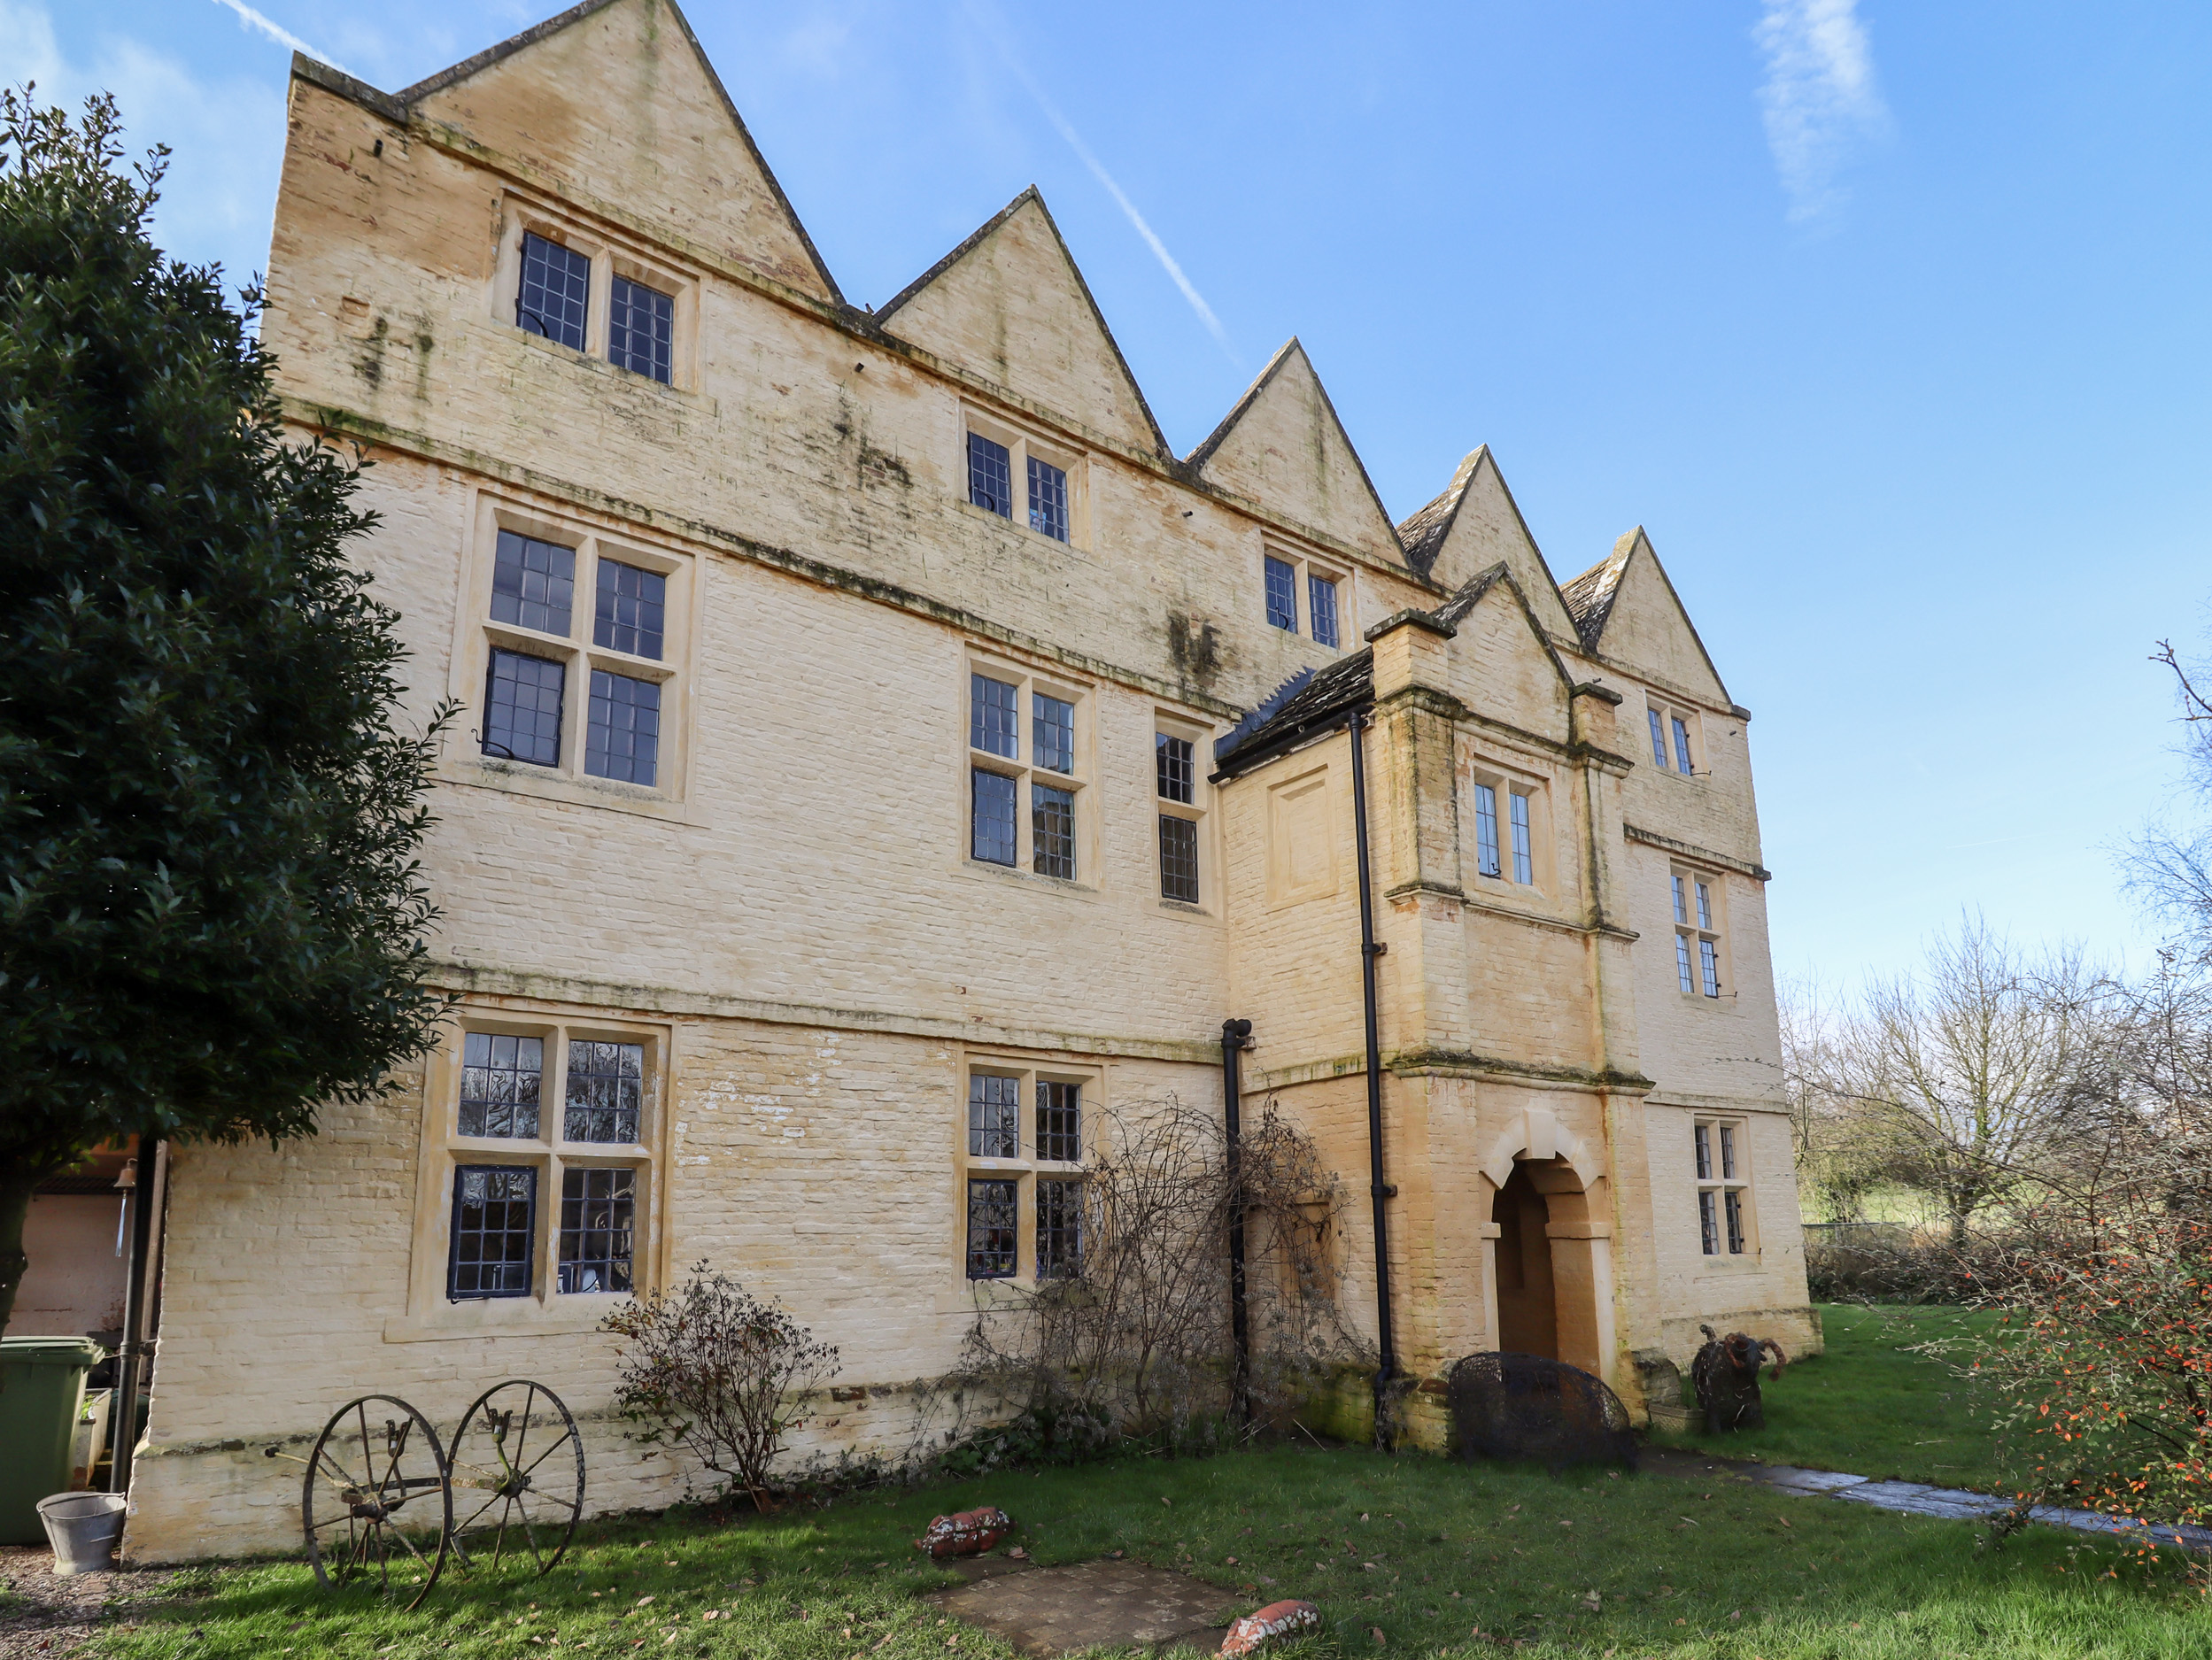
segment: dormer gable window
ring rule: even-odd
[[[981,511],[1025,526],[1034,533],[1062,544],[1080,544],[1084,536],[1079,457],[980,412],[968,412],[965,460],[968,504]]]

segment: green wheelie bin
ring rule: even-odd
[[[106,1353],[98,1343],[82,1337],[0,1337],[0,1543],[43,1545],[48,1540],[35,1505],[39,1500],[66,1490],[70,1476],[71,1436],[81,1404],[86,1376]]]

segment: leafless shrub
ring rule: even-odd
[[[1309,1139],[1268,1104],[1241,1137],[1234,1177],[1219,1121],[1172,1098],[1104,1115],[1082,1176],[1080,1249],[1072,1272],[1026,1287],[999,1281],[982,1292],[966,1344],[961,1378],[979,1399],[995,1400],[1011,1422],[995,1433],[1007,1455],[1067,1459],[1133,1440],[1180,1449],[1288,1425],[1299,1402],[1362,1349],[1339,1314],[1336,1249],[1344,1201],[1342,1187]],[[1231,1221],[1243,1216],[1251,1368],[1241,1380],[1234,1369],[1227,1242]],[[1237,1425],[1241,1393],[1249,1401],[1249,1422]]]
[[[751,1296],[735,1278],[700,1262],[677,1289],[627,1302],[603,1319],[600,1328],[624,1339],[614,1403],[621,1415],[639,1425],[635,1440],[684,1451],[699,1466],[747,1493],[763,1511],[770,1507],[768,1479],[789,1429],[808,1396],[839,1371],[837,1348],[817,1341],[782,1308]]]

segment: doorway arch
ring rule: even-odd
[[[1544,1108],[1530,1108],[1500,1136],[1482,1170],[1492,1191],[1486,1235],[1485,1301],[1491,1341],[1497,1347],[1552,1357],[1610,1380],[1613,1347],[1611,1230],[1605,1174],[1592,1166],[1584,1147]]]

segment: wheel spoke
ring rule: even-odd
[[[511,1468],[522,1463],[523,1450],[523,1444],[526,1440],[530,1425],[530,1407],[534,1402],[536,1387],[533,1382],[529,1387],[512,1457],[508,1462]]]
[[[454,1531],[457,1536],[474,1525],[480,1517],[493,1505],[499,1502],[506,1495],[495,1490],[476,1511],[457,1525]]]
[[[519,1507],[521,1514],[520,1517],[524,1534],[531,1552],[533,1561],[537,1563],[540,1572],[545,1571],[545,1563],[537,1541],[535,1532],[531,1525],[526,1507]]]
[[[564,1432],[561,1438],[550,1446],[519,1473],[527,1476],[548,1457],[566,1445],[574,1438],[571,1432]]]

